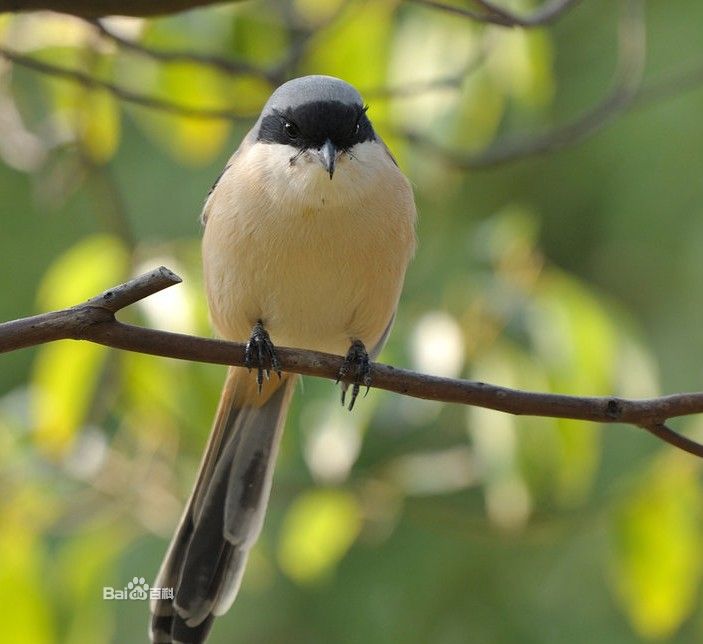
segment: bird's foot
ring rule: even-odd
[[[368,354],[363,343],[359,340],[354,340],[351,345],[347,353],[343,364],[338,373],[337,384],[343,379],[351,378],[352,382],[352,387],[350,401],[348,407],[350,411],[352,410],[362,385],[366,386],[365,397],[368,393],[372,381],[371,372],[371,367]],[[341,396],[341,402],[344,407],[345,404],[346,393],[348,385],[343,382]]]
[[[280,364],[273,344],[268,333],[265,328],[262,321],[258,320],[252,330],[250,338],[245,347],[245,364],[249,371],[254,367],[257,371],[257,382],[259,393],[261,393],[264,376],[269,380],[271,371],[275,371],[281,379]]]

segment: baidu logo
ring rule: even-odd
[[[173,588],[157,587],[152,587],[146,582],[144,577],[135,577],[123,588],[103,587],[103,600],[121,600],[174,599],[174,594]]]

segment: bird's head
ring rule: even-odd
[[[334,77],[317,75],[294,79],[280,86],[268,100],[255,128],[256,144],[283,146],[289,165],[314,164],[332,179],[339,163],[345,159],[355,159],[355,153],[363,143],[376,141],[376,134],[366,114],[366,108],[358,91],[348,83]]]

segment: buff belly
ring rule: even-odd
[[[409,186],[398,171],[396,182],[366,181],[363,193],[356,188],[364,177],[354,176],[370,166],[351,159],[340,165],[332,181],[314,164],[289,169],[287,184],[271,190],[272,178],[259,176],[269,165],[249,159],[249,164],[236,166],[231,176],[225,175],[212,199],[203,242],[204,275],[213,322],[221,336],[242,342],[248,338],[254,323],[261,318],[275,344],[345,354],[352,339],[361,339],[370,349],[379,341],[392,317],[397,304],[407,264],[414,249],[414,206]],[[253,187],[263,185],[270,187],[264,191]]]

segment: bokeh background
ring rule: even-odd
[[[0,319],[11,319],[74,304],[152,267],[165,263],[185,281],[122,312],[120,318],[157,328],[211,335],[202,289],[197,219],[204,196],[277,81],[308,73],[328,73],[348,79],[366,95],[372,119],[414,184],[419,212],[419,249],[408,275],[395,329],[381,360],[398,366],[534,390],[637,396],[701,389],[703,381],[703,125],[703,4],[694,0],[635,2],[583,1],[547,27],[525,30],[488,25],[407,1],[263,0],[217,6],[156,19],[109,18],[100,27],[77,18],[47,12],[0,16]],[[267,521],[234,608],[216,623],[211,642],[298,643],[694,642],[703,640],[701,462],[631,427],[510,416],[372,391],[351,414],[342,409],[332,382],[307,378],[296,398],[283,442]],[[124,588],[136,575],[151,583],[191,485],[224,377],[224,368],[144,356],[66,340],[0,357],[0,607],[3,641],[17,643],[144,642],[148,610],[144,601],[104,601],[102,588]],[[544,134],[565,149],[533,155],[530,143]],[[702,419],[694,417],[673,424],[690,436],[703,438]],[[617,57],[621,60],[621,99],[608,102]],[[518,0],[508,5],[524,15],[534,4]],[[49,67],[31,70],[31,59]]]

